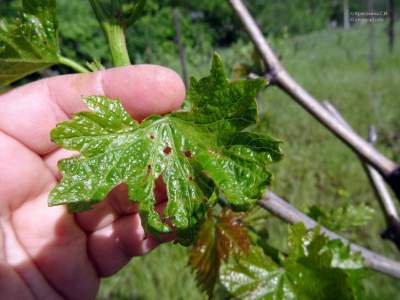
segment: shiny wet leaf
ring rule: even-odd
[[[72,120],[61,123],[51,133],[52,141],[65,148],[80,151],[81,156],[62,160],[59,165],[63,178],[59,185],[50,193],[49,205],[68,204],[73,211],[80,211],[88,209],[94,204],[102,200],[116,186],[124,182],[128,187],[129,198],[139,204],[141,214],[145,223],[155,232],[167,232],[171,230],[168,222],[182,235],[193,237],[198,224],[203,221],[206,209],[214,203],[209,198],[217,193],[223,194],[229,204],[238,209],[245,208],[253,204],[260,198],[271,178],[266,165],[281,158],[279,142],[272,138],[244,131],[250,125],[255,123],[257,118],[256,94],[265,84],[264,80],[227,81],[221,59],[216,54],[214,58],[210,75],[198,81],[193,79],[188,92],[188,99],[192,104],[192,110],[185,112],[176,112],[162,116],[152,115],[139,124],[124,109],[119,101],[100,96],[85,97],[84,101],[91,111],[76,113]],[[161,218],[154,208],[155,200],[154,191],[155,179],[163,177],[167,189],[168,203]]]
[[[364,276],[363,265],[361,255],[351,253],[349,247],[338,240],[332,241],[320,233],[318,228],[308,231],[302,223],[291,226],[289,234],[289,250],[287,254],[282,254],[280,264],[273,261],[270,257],[266,256],[261,248],[253,246],[249,254],[241,257],[237,260],[231,260],[227,263],[222,265],[220,279],[225,288],[236,297],[240,299],[280,299],[284,300],[291,299],[301,300],[312,299],[330,300],[339,299],[363,299],[362,294],[361,280]]]
[[[207,219],[202,225],[200,229],[195,243],[191,250],[189,257],[189,263],[195,273],[198,284],[211,297],[218,279],[220,266],[222,262],[227,261],[230,256],[234,256],[238,257],[242,254],[247,254],[250,247],[250,238],[243,221],[244,213],[236,213],[225,207],[219,216],[215,217],[209,210]]]

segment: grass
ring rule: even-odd
[[[138,300],[183,299],[191,299],[196,300],[205,299],[204,295],[197,289],[194,279],[187,266],[186,257],[186,248],[176,245],[163,245],[144,257],[140,257],[134,258],[128,266],[112,277],[104,281],[98,299],[104,300],[109,299],[128,300]]]
[[[348,121],[362,136],[366,136],[368,124],[375,124],[378,129],[380,150],[395,160],[400,161],[400,44],[398,40],[393,54],[388,54],[386,37],[383,24],[376,24],[375,29],[375,73],[370,73],[368,63],[368,27],[356,27],[348,31],[338,30],[329,30],[277,41],[273,45],[281,56],[286,68],[308,91],[321,100],[328,100],[336,106]],[[269,133],[283,141],[284,159],[272,167],[276,178],[271,189],[304,211],[314,203],[324,207],[331,207],[348,202],[353,203],[365,202],[376,210],[373,220],[366,226],[343,234],[360,244],[391,257],[400,259],[398,252],[389,242],[380,239],[379,234],[385,228],[383,218],[365,174],[356,156],[284,93],[274,87],[269,87],[260,97],[263,117],[257,129]],[[133,259],[131,263],[117,274],[103,281],[98,299],[206,299],[205,295],[197,289],[192,275],[186,264],[186,250],[176,245],[165,245],[146,256]],[[368,299],[391,300],[400,299],[400,282],[380,274],[373,273],[364,281]],[[238,62],[250,63],[252,49],[250,45],[240,43],[228,49],[219,50],[229,67]],[[272,217],[268,223],[272,244],[285,248],[286,225]],[[189,60],[191,74],[196,76],[207,73],[209,57],[193,56]],[[179,70],[176,60],[169,65]]]

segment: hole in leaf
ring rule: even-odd
[[[138,204],[131,202],[135,199],[130,199],[128,192],[128,185],[125,183],[121,183],[114,187],[108,195],[107,197],[110,202],[111,203],[113,208],[117,213],[119,215],[126,215],[139,212],[139,208]],[[98,222],[95,223],[98,224]]]
[[[183,154],[188,158],[192,158],[192,152],[190,151],[184,151]]]
[[[155,181],[154,193],[154,197],[155,197],[157,203],[159,203],[167,201],[167,190],[166,185],[163,179],[162,175],[160,175]]]
[[[171,147],[167,146],[163,149],[164,154],[169,155],[170,154],[172,150]]]
[[[175,226],[174,226],[172,218],[168,216],[168,217],[164,215],[164,210],[166,206],[168,199],[167,192],[167,188],[162,175],[159,175],[155,180],[155,184],[153,190],[153,194],[156,201],[155,206],[156,211],[160,217],[160,219],[164,224],[168,225],[172,232],[174,230]]]

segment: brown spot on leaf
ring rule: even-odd
[[[184,151],[183,154],[188,158],[192,158],[192,152],[187,150],[188,151]]]
[[[149,134],[151,135],[149,136],[152,141],[154,139],[154,135],[153,134]]]
[[[152,170],[151,165],[147,165],[147,174],[148,176],[151,172],[151,168]]]
[[[163,152],[164,154],[169,155],[170,154],[172,150],[171,147],[167,146],[165,148],[164,146]]]
[[[195,180],[193,179],[195,178],[191,175],[187,178],[191,181]]]

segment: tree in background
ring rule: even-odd
[[[237,19],[232,12],[227,1],[213,0],[195,1],[173,0],[147,0],[145,12],[135,25],[128,30],[128,49],[131,57],[135,63],[153,63],[168,64],[177,54],[179,50],[175,42],[176,32],[172,16],[174,7],[178,8],[180,12],[181,42],[185,47],[187,54],[187,59],[194,59],[190,51],[209,55],[213,47],[226,47],[235,43],[243,37],[243,33]],[[312,0],[308,1],[298,0],[284,0],[280,1],[266,0],[249,0],[250,7],[265,35],[275,37],[290,36],[325,29],[332,22],[346,26],[344,19],[351,11],[367,11],[367,4],[366,0]],[[91,13],[89,1],[79,1],[57,0],[57,6],[61,36],[61,45],[66,55],[84,63],[94,58],[109,67],[111,63],[103,34],[97,25],[97,21]],[[393,47],[394,33],[393,27],[395,12],[394,0],[374,0],[374,6],[376,10],[388,10],[390,18],[388,33],[389,37],[389,47]],[[0,4],[0,11],[2,15],[13,16],[21,0],[3,0]],[[62,74],[65,70],[61,66],[57,68]],[[348,13],[344,9],[347,2]]]
[[[389,21],[388,30],[389,44],[389,48],[390,52],[393,52],[394,43],[395,35],[394,31],[395,15],[395,1],[393,0],[388,0],[388,7]]]
[[[343,26],[345,29],[349,29],[350,27],[350,21],[349,4],[349,0],[343,0],[343,17],[344,23],[343,21]]]

